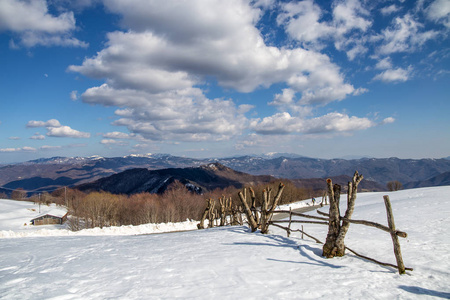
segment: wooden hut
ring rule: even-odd
[[[47,212],[43,213],[42,213],[37,216],[30,221],[32,225],[45,225],[62,224],[66,221],[68,212],[66,210],[60,209],[53,209]]]

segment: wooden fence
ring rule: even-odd
[[[387,209],[388,221],[389,226],[387,226],[370,221],[346,219],[344,217],[340,217],[341,220],[345,220],[350,223],[364,225],[374,227],[390,233],[392,238],[397,265],[395,265],[388,263],[384,263],[369,257],[362,255],[351,249],[345,246],[346,249],[359,257],[366,259],[384,266],[389,266],[398,269],[400,274],[404,274],[406,270],[413,271],[413,268],[405,267],[403,261],[401,253],[400,244],[397,237],[407,238],[407,233],[402,231],[396,230],[395,227],[389,196],[384,196],[385,205]],[[300,223],[303,224],[312,224],[329,225],[329,214],[318,211],[317,212],[322,215],[327,216],[327,218],[318,217],[292,211],[281,210],[276,213],[285,213],[289,215],[289,220],[270,221],[270,225],[276,226],[286,231],[289,238],[291,232],[299,232],[312,239],[317,243],[324,244],[322,241],[307,233],[303,229],[292,229],[292,224]],[[311,219],[322,220],[320,221],[295,220],[291,218],[294,216]],[[286,227],[279,224],[288,224]]]
[[[347,210],[344,216],[340,216],[339,209],[340,186],[335,185],[333,186],[330,179],[327,180],[329,190],[328,194],[330,202],[330,213],[317,212],[323,217],[313,216],[302,213],[298,213],[291,211],[276,211],[279,213],[285,213],[289,214],[289,220],[274,221],[270,221],[270,225],[278,227],[287,231],[288,237],[291,232],[300,232],[316,241],[318,243],[323,244],[323,255],[330,258],[336,256],[343,256],[345,249],[360,257],[382,265],[397,268],[400,274],[404,274],[406,270],[412,271],[414,269],[405,267],[402,257],[398,237],[407,238],[407,233],[396,229],[389,196],[383,196],[386,209],[388,226],[373,222],[364,220],[352,220],[351,216],[353,212],[356,195],[356,188],[362,178],[356,171],[352,181],[353,182],[349,182],[348,205]],[[397,265],[381,262],[358,253],[344,245],[344,238],[350,224],[358,224],[373,227],[390,233],[392,240]],[[318,239],[308,234],[303,229],[292,229],[291,226],[296,223],[302,223],[326,225],[329,226],[327,241],[324,243]],[[294,216],[311,219],[315,221],[292,219],[293,215]]]

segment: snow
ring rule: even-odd
[[[188,220],[184,222],[176,223],[146,224],[135,226],[124,226],[86,229],[75,232],[67,229],[67,224],[59,225],[48,225],[34,226],[30,224],[31,219],[35,218],[42,215],[55,213],[64,215],[67,210],[61,207],[41,205],[41,213],[39,213],[39,205],[32,202],[22,201],[17,201],[0,199],[0,238],[38,237],[50,236],[54,237],[61,236],[73,236],[104,235],[108,236],[115,235],[137,235],[168,232],[192,230],[197,229],[198,221]]]
[[[62,229],[67,227],[64,225],[52,225],[34,226],[30,224],[30,220],[48,213],[65,215],[67,211],[65,208],[57,206],[53,204],[47,206],[43,204],[41,205],[26,201],[19,201],[0,199],[0,237],[4,237],[6,232],[11,232],[11,234],[25,232],[34,232],[39,229],[45,228],[46,229]]]
[[[387,224],[383,195],[389,194],[392,204],[397,228],[408,233],[408,238],[400,240],[404,264],[415,269],[402,276],[392,268],[378,265],[349,253],[340,258],[328,259],[321,257],[322,246],[294,232],[288,239],[282,230],[271,227],[271,234],[250,233],[245,226],[228,227],[163,234],[139,235],[141,226],[128,227],[129,235],[124,235],[121,229],[100,229],[69,234],[64,229],[48,228],[44,230],[56,232],[54,236],[43,236],[41,229],[31,229],[20,223],[9,200],[0,200],[0,228],[3,232],[26,233],[28,237],[22,238],[16,235],[12,239],[3,234],[0,243],[0,299],[171,299],[175,298],[192,299],[436,299],[450,299],[450,255],[448,250],[450,245],[450,186],[435,188],[425,188],[385,193],[359,193],[353,218],[367,220]],[[395,263],[390,235],[378,229],[352,224],[346,239],[347,246],[362,254],[384,262]],[[304,224],[305,231],[324,242],[326,235],[326,226]],[[341,195],[341,211],[345,209],[345,195]],[[23,209],[28,210],[24,203],[18,202]]]

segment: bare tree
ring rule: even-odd
[[[24,200],[27,196],[27,192],[22,188],[16,188],[11,194],[11,199],[16,200]]]
[[[326,241],[323,247],[323,256],[330,258],[337,256],[343,256],[345,253],[345,246],[344,242],[345,236],[349,228],[350,224],[347,220],[351,219],[354,209],[358,185],[364,177],[356,171],[353,176],[352,181],[348,183],[347,205],[347,209],[341,226],[341,221],[339,205],[341,186],[336,184],[334,186],[331,179],[327,179],[328,194],[330,202],[329,219],[329,227]]]
[[[389,191],[395,191],[402,190],[403,188],[403,186],[401,182],[397,181],[391,181],[387,183],[387,187]]]

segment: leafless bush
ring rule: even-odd
[[[24,189],[20,188],[16,188],[11,194],[11,199],[14,200],[23,200],[27,197],[27,193]]]
[[[199,220],[204,208],[204,196],[189,191],[184,185],[179,182],[174,182],[165,193],[161,195],[146,193],[142,193],[129,196],[123,195],[115,195],[104,192],[93,192],[86,195],[80,192],[76,193],[71,190],[68,196],[68,204],[71,217],[69,225],[72,229],[77,230],[85,228],[126,225],[136,225],[148,223],[179,222],[188,219],[192,219]]]
[[[403,186],[401,182],[397,181],[391,181],[387,183],[387,187],[389,191],[397,191],[403,189]]]

